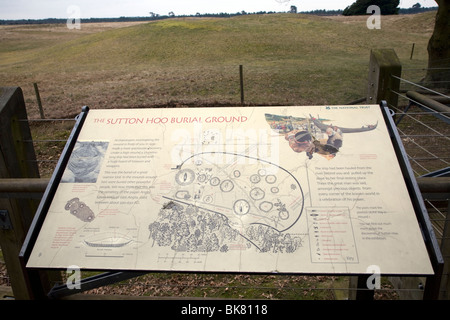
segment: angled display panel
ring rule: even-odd
[[[90,110],[70,156],[27,263],[29,268],[65,268],[74,265],[84,269],[164,271],[359,274],[373,272],[373,265],[383,274],[430,275],[433,271],[416,216],[380,107],[376,105],[346,106],[268,107],[228,108]]]

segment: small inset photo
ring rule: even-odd
[[[109,144],[109,142],[103,141],[78,141],[73,150],[61,180],[62,183],[96,183],[101,166],[103,160]]]

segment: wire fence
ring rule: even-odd
[[[419,100],[407,95],[409,91],[415,91],[441,104],[438,100],[445,103],[450,103],[450,96],[446,93],[434,88],[427,87],[419,83],[398,77],[392,76],[400,81],[400,88],[399,92],[393,91],[398,97],[399,101],[397,106],[389,105],[394,114],[398,131],[401,137],[410,162],[416,176],[421,176],[432,175],[437,171],[447,168],[450,164],[450,112],[443,110],[436,110]],[[450,68],[442,68],[441,70],[450,74]],[[440,84],[449,83],[450,81],[441,81]]]
[[[416,177],[450,177],[450,115],[448,87],[449,80],[427,82],[424,86],[421,81],[417,82],[394,76],[400,83],[400,91],[393,91],[399,98],[397,106],[389,105],[396,120],[396,125],[411,166]],[[450,199],[450,194],[444,193],[426,193],[422,194],[436,237],[442,250],[449,238],[446,229],[449,225]],[[448,296],[448,287],[450,256],[443,254],[445,264],[441,289],[441,296]],[[450,68],[433,68],[445,74],[443,79],[450,79]],[[417,69],[409,69],[405,71],[417,72]],[[424,99],[414,98],[424,96]],[[420,69],[421,72],[429,69]],[[410,94],[411,90],[416,94]]]

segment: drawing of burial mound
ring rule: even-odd
[[[180,204],[194,206],[202,210],[225,217],[229,226],[236,230],[240,230],[241,234],[251,226],[261,225],[272,229],[277,232],[285,232],[294,226],[298,221],[302,213],[304,200],[302,188],[296,178],[286,170],[279,166],[265,160],[237,154],[221,152],[209,152],[194,155],[176,167],[170,175],[159,182],[165,185],[171,184],[171,188],[165,188],[160,197],[166,202],[170,201]]]

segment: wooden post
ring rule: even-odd
[[[21,121],[27,119],[27,115],[22,90],[17,87],[0,87],[0,178],[39,178],[39,171],[37,166],[35,153],[33,145],[24,141],[31,140],[31,133],[27,121]],[[32,299],[37,297],[32,294],[22,268],[19,258],[19,253],[39,203],[35,200],[29,199],[22,199],[2,198],[0,193],[0,209],[2,213],[4,223],[0,229],[0,244],[10,279],[15,299]],[[44,272],[39,274],[40,279],[46,284]]]
[[[41,100],[39,90],[37,84],[37,83],[32,84],[34,85],[35,92],[38,105],[41,119],[45,119],[45,115],[44,114]]]
[[[386,100],[390,108],[392,106],[397,107],[398,101],[398,95],[394,92],[399,92],[400,84],[400,80],[392,76],[401,77],[402,66],[394,50],[392,49],[373,49],[370,56],[368,90],[366,100],[367,103],[374,104],[379,104],[382,100]]]
[[[239,66],[240,80],[240,85],[241,101],[241,105],[244,105],[244,89],[243,72],[243,66],[241,65]]]
[[[414,51],[415,47],[415,43],[413,43],[411,51],[410,60],[414,59],[413,58]]]

